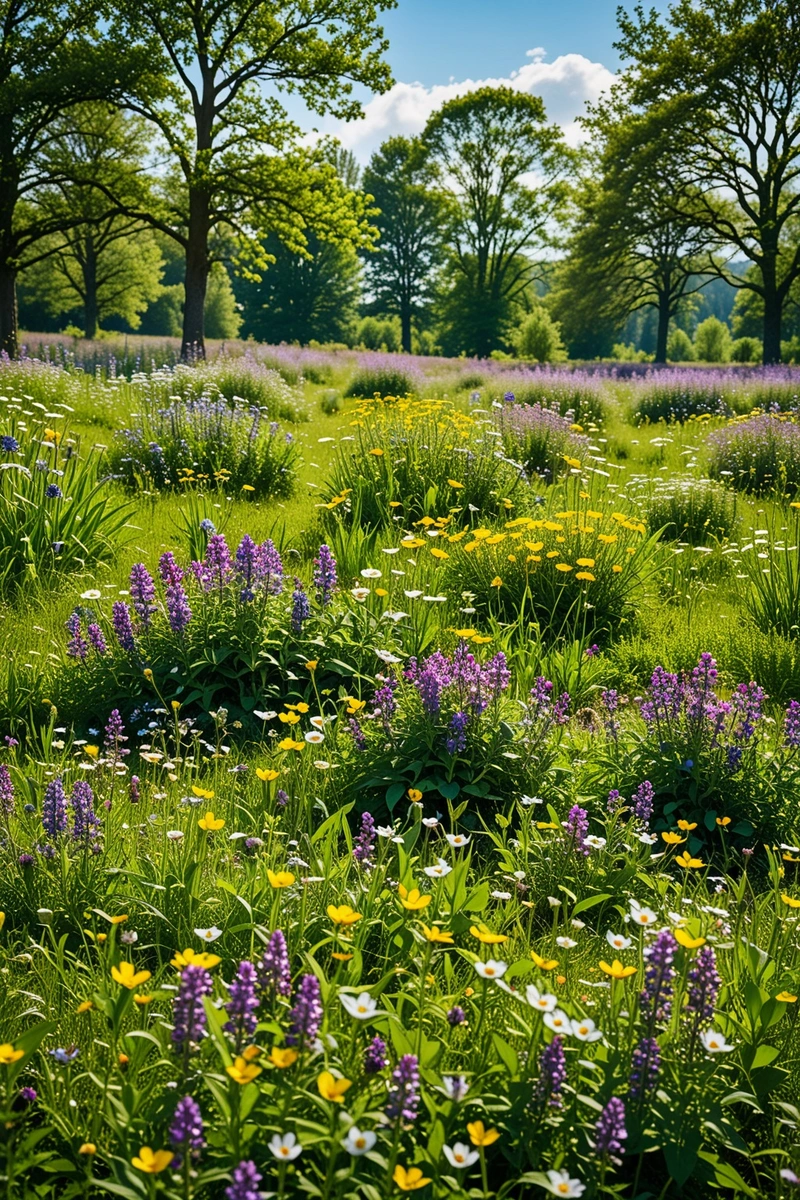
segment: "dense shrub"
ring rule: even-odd
[[[730,349],[730,358],[733,363],[754,363],[760,360],[762,353],[762,345],[758,338],[751,337],[741,337],[732,341]]]
[[[690,337],[683,329],[675,328],[670,333],[667,344],[667,358],[672,362],[681,363],[694,361],[696,357],[693,344]]]
[[[129,427],[118,432],[108,455],[115,475],[129,488],[144,486],[161,489],[196,483],[261,496],[288,496],[294,490],[299,453],[292,434],[270,420],[266,410],[255,407],[230,406],[225,400],[202,398],[194,401],[176,402],[163,409],[147,404]]]
[[[387,397],[401,397],[418,392],[421,381],[421,373],[411,367],[392,363],[385,355],[375,355],[375,362],[370,362],[365,354],[361,364],[347,386],[345,393],[347,397],[369,398],[374,396]]]
[[[722,479],[738,490],[758,494],[770,492],[793,496],[800,487],[800,423],[795,419],[773,413],[765,413],[742,420],[735,421],[709,435],[708,442],[710,452],[709,473],[712,477]]]
[[[539,477],[549,483],[569,468],[569,460],[580,459],[588,447],[589,439],[576,432],[576,427],[568,418],[562,417],[556,408],[545,408],[538,404],[526,405],[505,402],[497,417],[497,424],[502,434],[502,442],[507,456],[522,464],[528,477]]]
[[[486,391],[495,400],[502,400],[507,395],[513,395],[516,404],[532,406],[538,404],[543,408],[557,410],[562,417],[569,417],[571,421],[586,423],[602,421],[607,413],[607,397],[602,379],[581,371],[569,371],[544,368],[506,372],[488,382]]]
[[[693,545],[704,545],[730,537],[737,524],[735,498],[728,489],[711,481],[690,477],[656,479],[652,484],[642,482],[641,501],[648,525],[652,531],[661,530],[662,539],[688,542]]]
[[[560,325],[550,315],[546,308],[540,303],[524,319],[513,335],[514,349],[519,358],[541,363],[550,363],[566,361],[567,356],[561,338]]]
[[[714,316],[710,316],[696,326],[694,341],[695,356],[698,360],[711,363],[721,363],[729,360],[731,351],[731,341],[730,332],[727,325]]]

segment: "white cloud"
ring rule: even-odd
[[[388,137],[399,134],[412,136],[421,132],[430,114],[447,100],[485,86],[506,86],[541,96],[549,119],[562,126],[568,143],[575,145],[583,139],[583,133],[576,119],[583,112],[586,101],[595,101],[614,81],[614,74],[600,63],[593,62],[580,54],[560,55],[551,64],[544,61],[545,51],[539,46],[527,52],[528,62],[505,78],[470,79],[427,87],[420,83],[397,83],[385,94],[375,96],[365,104],[363,121],[331,123],[324,126],[324,132],[333,134],[362,161],[366,161],[372,152]]]

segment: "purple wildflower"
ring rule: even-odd
[[[114,709],[110,714],[105,729],[105,746],[113,752],[115,756],[120,753],[119,748],[121,743],[127,742],[127,738],[124,735],[124,725],[118,709]]]
[[[616,813],[624,803],[618,789],[611,789],[608,794],[607,801],[607,812],[611,815]]]
[[[376,712],[380,717],[387,733],[391,732],[391,719],[396,711],[397,705],[394,694],[398,685],[397,680],[392,677],[377,676],[382,685],[375,691],[374,698],[376,706]]]
[[[289,996],[291,991],[291,970],[286,942],[283,932],[279,929],[272,933],[258,968],[258,986],[262,992],[272,992],[276,995]]]
[[[140,780],[138,776],[132,775],[129,782],[129,799],[131,803],[140,803],[140,790],[139,788]]]
[[[317,1037],[324,1013],[321,998],[319,981],[315,975],[306,974],[301,977],[293,1008],[290,1015],[290,1031],[286,1037],[286,1045],[300,1045],[301,1049],[313,1043]]]
[[[631,805],[634,817],[644,825],[648,824],[652,816],[654,804],[654,789],[650,781],[646,780],[636,789],[631,798]]]
[[[660,1070],[660,1049],[656,1040],[651,1037],[645,1037],[632,1053],[631,1072],[629,1079],[631,1094],[635,1099],[641,1099],[656,1086]]]
[[[466,731],[469,721],[469,715],[463,711],[453,714],[449,726],[449,735],[446,740],[445,747],[449,754],[454,755],[463,752],[466,748]]]
[[[242,1043],[253,1035],[258,1023],[256,1013],[259,1003],[256,991],[257,972],[252,962],[245,960],[240,962],[236,978],[229,985],[230,1000],[225,1006],[230,1018],[224,1026],[225,1031],[234,1035],[237,1051],[241,1048]]]
[[[567,1077],[566,1059],[561,1038],[557,1034],[550,1044],[544,1047],[541,1053],[539,1062],[540,1074],[535,1093],[537,1099],[541,1101],[546,1100],[550,1107],[557,1108],[562,1107],[561,1092]]]
[[[244,534],[235,555],[235,569],[241,583],[240,599],[242,603],[249,603],[255,599],[254,582],[256,577],[258,549],[257,545],[249,534]]]
[[[449,1010],[446,1015],[447,1021],[453,1028],[466,1022],[466,1014],[463,1008],[457,1005]]]
[[[15,792],[13,783],[8,765],[3,762],[0,766],[0,810],[7,815],[13,812]]]
[[[348,722],[350,733],[356,750],[360,752],[366,750],[367,746],[367,741],[366,736],[359,722],[355,717],[351,717]]]
[[[657,1022],[666,1023],[670,1017],[675,970],[673,964],[676,943],[670,930],[665,929],[658,934],[651,946],[644,950],[647,966],[645,973],[644,987],[640,995],[640,1010],[645,1021],[651,1030]]]
[[[586,842],[589,826],[588,812],[578,805],[574,805],[569,812],[565,827],[574,849],[577,854],[587,857],[590,852]]]
[[[67,828],[67,812],[66,799],[62,781],[60,777],[49,783],[45,791],[42,814],[42,824],[49,837],[55,838]]]
[[[38,1099],[38,1094],[34,1088],[28,1087],[21,1087],[19,1094],[19,1097],[22,1102],[28,1104],[34,1103]]]
[[[137,563],[132,567],[130,575],[130,590],[134,609],[143,628],[149,627],[154,609],[155,585],[153,580],[143,563]]]
[[[717,998],[721,981],[717,969],[715,952],[711,946],[707,945],[701,948],[688,975],[688,997],[686,1007],[688,1011],[695,1015],[697,1021],[708,1022],[713,1020]]]
[[[169,1131],[169,1140],[180,1161],[176,1163],[174,1158],[172,1165],[173,1170],[179,1169],[184,1156],[189,1155],[193,1158],[197,1158],[201,1149],[206,1145],[203,1133],[203,1122],[200,1107],[192,1097],[187,1095],[178,1101]]]
[[[784,743],[786,747],[793,749],[800,747],[800,703],[796,700],[792,700],[787,707],[784,718]]]
[[[112,622],[118,643],[123,650],[132,653],[135,649],[135,640],[130,610],[126,602],[118,601],[113,604],[112,613]]]
[[[600,1155],[619,1155],[623,1149],[623,1143],[627,1137],[627,1131],[625,1125],[625,1107],[623,1101],[617,1097],[611,1097],[601,1114],[595,1126],[595,1150]]]
[[[511,673],[508,667],[506,655],[500,650],[481,670],[481,684],[489,692],[491,699],[496,700],[509,686],[511,679]]]
[[[89,642],[98,655],[104,655],[107,651],[107,647],[104,635],[100,626],[95,622],[89,622],[87,629],[87,634]]]
[[[258,547],[257,568],[259,581],[262,582],[268,594],[280,595],[283,589],[283,579],[284,573],[282,561],[279,553],[271,539],[268,539]]]
[[[369,1075],[376,1074],[384,1070],[388,1065],[387,1047],[383,1040],[377,1035],[375,1035],[366,1050],[364,1060],[364,1074]]]
[[[314,562],[313,582],[317,592],[320,604],[325,607],[330,603],[337,584],[337,568],[334,556],[327,544],[322,544],[319,549],[318,556]]]
[[[230,552],[224,534],[213,534],[207,543],[205,559],[205,565],[210,585],[215,583],[221,590],[227,581],[231,570]]]
[[[276,803],[278,807],[285,808],[289,801],[288,793],[283,789],[278,789],[276,792]]]
[[[83,661],[87,656],[89,648],[88,644],[82,635],[81,624],[81,617],[79,611],[74,611],[66,621],[66,628],[71,637],[67,647],[67,653],[69,657]]]
[[[35,863],[34,856],[29,853],[21,853],[18,858],[18,864],[23,869],[31,868]]]
[[[182,970],[178,992],[175,998],[173,1009],[174,1028],[172,1032],[172,1040],[177,1050],[190,1043],[199,1041],[206,1034],[206,1016],[203,998],[214,990],[212,978],[207,968],[190,964]]]
[[[184,577],[184,571],[176,561],[173,552],[168,551],[161,555],[159,562],[159,574],[166,587],[177,585],[181,583]]]
[[[601,694],[601,700],[605,710],[604,725],[607,736],[616,741],[621,727],[621,723],[615,716],[619,706],[619,695],[617,689],[606,689]]]
[[[225,1200],[261,1200],[261,1193],[258,1186],[262,1180],[262,1176],[257,1169],[255,1163],[250,1160],[243,1160],[233,1170],[231,1176],[232,1182],[225,1190]]]
[[[385,1112],[388,1121],[404,1120],[410,1122],[416,1120],[420,1100],[418,1058],[412,1054],[405,1054],[399,1060],[392,1074]]]
[[[50,483],[45,490],[45,497],[48,499],[59,499],[63,498],[63,493],[60,487],[54,483]]]
[[[181,634],[191,620],[192,613],[185,590],[180,582],[168,586],[166,590],[167,610],[168,618],[171,630],[175,633]]]
[[[311,612],[309,601],[300,579],[295,577],[294,581],[295,587],[292,598],[291,625],[293,632],[300,633],[304,622],[310,618]]]
[[[91,786],[84,780],[78,779],[73,785],[70,800],[73,810],[73,837],[75,841],[81,841],[88,843],[89,838],[94,836],[101,823],[94,810],[94,796]]]
[[[361,826],[359,834],[354,843],[353,850],[353,857],[366,872],[372,870],[375,864],[374,857],[376,842],[376,828],[374,819],[368,811],[361,814]]]

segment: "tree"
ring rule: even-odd
[[[49,253],[52,247],[51,235],[81,224],[80,214],[59,212],[55,216],[35,203],[38,192],[55,184],[45,153],[53,144],[54,132],[71,109],[82,101],[118,98],[128,82],[142,75],[144,68],[137,50],[129,48],[123,57],[113,53],[96,27],[99,9],[89,0],[0,0],[0,351],[13,356],[17,350],[16,282],[19,271]]]
[[[534,250],[554,244],[554,225],[566,196],[566,178],[572,159],[558,127],[547,124],[542,99],[507,87],[485,87],[447,102],[429,118],[422,138],[430,153],[441,185],[452,193],[451,258],[456,277],[449,310],[450,323],[463,317],[463,350],[484,357],[505,340],[514,304],[530,286],[537,273],[530,256]]]
[[[513,338],[514,350],[520,358],[546,363],[566,360],[566,355],[561,340],[559,324],[552,319],[546,307],[538,303],[523,321]]]
[[[695,332],[694,346],[696,358],[701,361],[716,363],[728,361],[730,357],[731,343],[730,332],[726,324],[714,316],[710,316],[699,324]]]
[[[753,289],[763,300],[763,360],[766,364],[780,360],[781,319],[787,296],[800,271],[800,243],[788,244],[782,233],[800,208],[800,0],[678,0],[669,8],[669,21],[637,5],[633,17],[621,13],[618,49],[629,64],[624,75],[632,103],[639,113],[640,144],[670,147],[675,168],[674,184],[679,197],[687,184],[694,192],[694,214],[720,249],[738,251],[758,267],[758,275],[738,276],[721,260],[708,266],[735,286]]]
[[[53,182],[37,194],[39,210],[65,229],[48,240],[49,255],[25,272],[26,285],[54,315],[82,309],[85,336],[92,339],[104,317],[118,316],[134,329],[139,325],[139,314],[160,295],[161,255],[152,231],[139,221],[118,215],[95,185],[100,179],[136,204],[149,191],[142,171],[146,147],[144,123],[127,118],[109,104],[78,105],[68,116],[54,123],[52,143],[42,153],[42,162]],[[70,218],[80,217],[80,223],[70,227]]]
[[[235,289],[243,304],[246,333],[271,343],[292,342],[307,344],[313,339],[324,342],[346,342],[355,328],[360,291],[361,264],[353,247],[323,240],[310,233],[306,254],[298,254],[285,247],[274,235],[264,243],[265,256],[272,260],[259,282],[238,281]]]
[[[445,233],[448,205],[443,195],[434,188],[435,174],[422,141],[398,136],[388,140],[374,153],[364,173],[363,187],[380,211],[374,219],[379,232],[379,239],[374,252],[365,258],[368,285],[373,297],[370,307],[377,313],[395,314],[400,317],[402,349],[410,354],[412,346],[412,321],[433,298],[435,273],[445,256]]]
[[[378,11],[395,5],[392,0],[172,0],[123,0],[119,36],[137,39],[152,53],[156,71],[168,75],[168,86],[153,100],[131,93],[129,107],[154,124],[169,154],[173,169],[173,194],[158,213],[138,213],[180,244],[185,254],[185,297],[182,353],[186,356],[204,353],[204,300],[211,262],[224,256],[225,243],[234,240],[233,264],[254,276],[264,266],[262,239],[272,232],[294,253],[307,253],[308,228],[325,240],[360,243],[370,235],[362,201],[342,183],[321,149],[311,150],[298,145],[299,131],[275,93],[293,92],[315,113],[353,120],[361,114],[361,105],[351,96],[354,82],[380,92],[390,85],[391,75],[381,56],[388,46],[376,21]]]

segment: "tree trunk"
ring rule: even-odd
[[[204,310],[209,270],[208,249],[210,197],[208,193],[190,185],[188,238],[187,242],[185,280],[185,295],[181,357],[184,362],[205,357],[204,328]]]
[[[85,337],[92,340],[96,337],[98,325],[97,265],[97,256],[92,235],[89,231],[85,237],[83,270],[84,288],[84,315]]]
[[[10,260],[0,261],[0,354],[5,354],[14,359],[18,352],[18,336],[16,282],[17,269]]]
[[[764,366],[781,362],[781,335],[782,305],[777,286],[775,263],[766,259],[762,265],[764,312],[763,339],[763,355],[762,359]]]
[[[401,305],[401,311],[400,315],[401,323],[401,343],[403,351],[409,354],[412,352],[412,317],[410,304],[404,301]]]
[[[667,347],[671,314],[670,307],[670,297],[668,292],[664,291],[659,294],[655,359],[655,363],[667,363]]]

